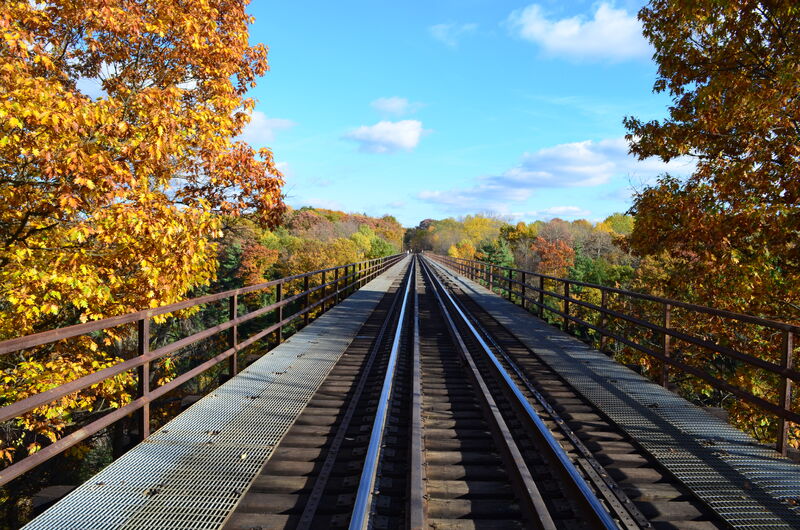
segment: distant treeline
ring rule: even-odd
[[[415,228],[407,230],[405,237],[406,246],[416,251],[426,250],[457,257],[480,260],[504,266],[512,266],[540,273],[607,285],[628,285],[633,276],[636,261],[632,255],[623,249],[622,241],[633,231],[634,220],[633,216],[616,213],[595,224],[583,219],[569,222],[558,218],[547,221],[510,224],[499,218],[480,215],[469,215],[460,219],[424,220]]]
[[[295,210],[289,208],[284,215],[280,226],[273,229],[263,228],[245,218],[232,219],[223,231],[224,235],[219,244],[219,267],[216,281],[206,288],[210,292],[255,284],[272,279],[393,254],[399,252],[403,244],[404,229],[394,217],[388,215],[378,218],[332,210],[303,207]]]

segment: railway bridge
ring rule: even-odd
[[[1,408],[3,422],[125,372],[138,375],[138,394],[130,402],[0,472],[0,483],[9,484],[45,461],[123,419],[135,418],[139,443],[27,524],[30,529],[84,529],[459,528],[657,528],[800,528],[800,467],[786,457],[789,427],[800,419],[791,408],[792,384],[800,376],[792,364],[794,326],[624,291],[440,256],[404,254],[305,274],[133,314],[0,343],[0,354],[35,348],[117,326],[132,326],[137,354],[117,365]],[[670,380],[686,372],[779,418],[778,444],[766,446],[671,391]],[[704,314],[769,329],[781,337],[782,364],[768,361],[671,326],[679,312],[682,319]],[[680,354],[679,344],[701,347],[768,372],[780,385],[780,403],[769,402],[687,362]],[[228,381],[152,432],[151,404],[214,366],[224,368]],[[177,312],[208,304],[227,304],[227,320],[153,349],[152,325]],[[154,384],[151,369],[159,359],[216,337],[223,348],[165,384]],[[631,348],[661,371],[655,381],[608,355],[612,344]],[[658,323],[613,305],[611,298],[633,297],[658,308]],[[274,295],[266,306],[255,308],[241,303],[249,295],[266,290]],[[581,289],[597,289],[595,303],[575,294]],[[646,331],[647,340],[626,331],[631,325]],[[267,336],[277,345],[266,351]],[[299,330],[283,340],[290,326]]]

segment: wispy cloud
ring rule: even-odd
[[[381,113],[400,116],[416,112],[418,110],[422,107],[422,103],[410,102],[408,99],[399,97],[386,97],[384,98],[379,98],[371,102],[370,105]]]
[[[251,120],[245,127],[243,132],[238,138],[256,147],[264,146],[266,143],[274,141],[276,132],[290,128],[296,125],[293,121],[281,118],[271,118],[262,112],[256,110],[252,112]]]
[[[449,47],[454,48],[458,46],[460,39],[464,36],[475,32],[478,24],[470,23],[459,24],[455,23],[444,23],[431,26],[428,29],[432,37]]]
[[[557,217],[566,219],[585,218],[591,215],[591,211],[575,206],[557,206],[531,212],[525,212],[524,217],[528,218],[546,220],[552,219]]]
[[[581,16],[560,19],[548,17],[540,5],[534,4],[512,12],[508,19],[508,23],[513,32],[520,37],[538,45],[548,54],[582,60],[606,60],[619,61],[651,57],[652,52],[641,31],[641,25],[634,14],[629,14],[623,9],[615,9],[611,4],[603,2],[598,5],[591,19]]]
[[[398,122],[383,121],[371,126],[361,126],[345,134],[344,138],[359,143],[359,150],[363,152],[378,153],[391,153],[403,150],[410,151],[417,146],[424,132],[422,122],[415,120],[403,120]]]
[[[678,175],[688,175],[694,170],[694,162],[690,159],[674,159],[669,164],[655,158],[639,161],[628,153],[628,144],[624,137],[597,141],[586,141],[561,144],[524,154],[519,163],[501,174],[478,177],[473,185],[458,189],[438,190],[426,190],[418,194],[418,199],[460,211],[472,211],[483,208],[489,208],[500,211],[510,211],[510,204],[523,202],[532,197],[537,189],[595,187],[609,183],[614,176],[645,183],[666,172]],[[549,212],[541,209],[539,216],[543,217]],[[549,213],[557,215],[556,211],[551,209]],[[570,210],[564,210],[561,214],[566,215]],[[575,208],[558,206],[552,208]]]
[[[679,174],[687,174],[693,172],[694,164],[690,159],[675,159],[668,164],[654,158],[641,161],[628,154],[628,144],[624,137],[597,141],[588,140],[579,142],[561,144],[524,154],[519,164],[498,176],[492,177],[497,184],[530,188],[595,186],[607,183],[614,176],[625,176],[643,181],[651,179],[657,175],[668,171]]]

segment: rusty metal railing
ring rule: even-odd
[[[778,418],[777,450],[785,456],[788,448],[789,423],[800,424],[800,415],[792,410],[792,395],[794,383],[800,382],[800,373],[795,369],[793,358],[795,336],[800,332],[800,327],[785,323],[616,288],[556,277],[479,261],[425,253],[430,257],[454,271],[486,286],[491,290],[499,290],[509,299],[528,309],[532,303],[540,319],[549,314],[561,317],[561,328],[569,332],[573,323],[599,333],[601,351],[609,338],[661,362],[660,383],[667,388],[670,380],[670,365],[700,379],[717,389],[731,394]],[[756,325],[781,334],[780,363],[774,362],[750,355],[700,336],[675,329],[672,313],[678,308],[696,316],[709,315],[738,323]],[[778,403],[774,403],[715,376],[708,371],[685,362],[673,355],[672,339],[704,349],[736,362],[742,362],[779,377]],[[648,302],[660,307],[658,322],[653,322],[645,316],[638,316],[610,308],[608,302],[611,295],[628,299]],[[613,321],[621,322],[660,337],[660,344],[654,348],[652,341],[637,341],[612,329],[609,325]],[[600,294],[600,305],[571,296],[571,287],[597,290]],[[593,312],[599,317],[595,323],[580,317],[571,305]],[[546,303],[545,297],[559,301],[558,308]],[[546,281],[557,286],[554,290],[546,290]]]
[[[136,322],[137,330],[135,357],[0,408],[0,422],[6,422],[38,408],[129,371],[136,370],[138,387],[135,399],[0,471],[0,486],[43,463],[92,435],[133,413],[138,413],[139,435],[142,440],[150,434],[150,403],[223,361],[229,361],[228,374],[233,377],[238,371],[237,354],[273,332],[277,333],[279,344],[285,326],[302,317],[305,324],[309,323],[312,312],[318,308],[323,312],[402,259],[405,254],[396,255],[364,261],[301,274],[241,288],[191,299],[168,305],[110,318],[52,330],[0,342],[0,355],[38,347]],[[229,308],[227,321],[150,351],[150,324],[152,318],[227,299]],[[150,375],[150,364],[174,352],[229,330],[227,349],[156,388],[151,388]],[[273,288],[276,302],[239,316],[239,296]],[[245,340],[239,341],[239,325],[270,313],[276,315],[276,322],[257,332]],[[284,286],[291,282],[302,282],[303,290],[288,297],[283,297]],[[289,316],[283,316],[284,307],[300,300],[304,307]],[[310,278],[319,275],[319,284],[310,288]]]

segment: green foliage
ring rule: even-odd
[[[514,266],[514,256],[508,243],[503,239],[498,239],[493,241],[489,240],[485,240],[479,244],[476,254],[476,258],[482,261],[496,265],[506,267],[510,267]]]

